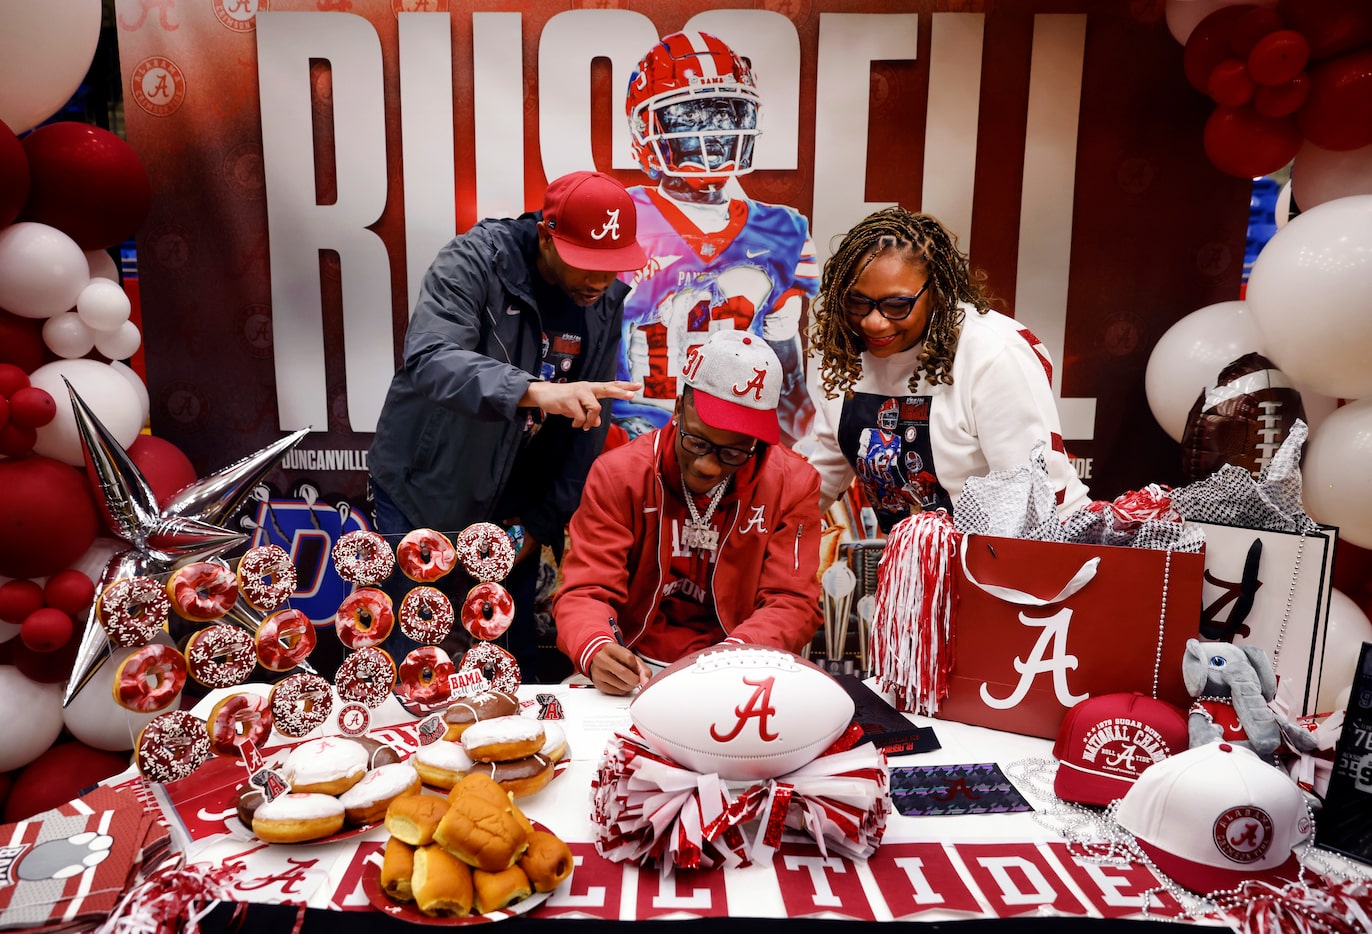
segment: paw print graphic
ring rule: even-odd
[[[97,865],[108,857],[113,841],[111,836],[88,830],[65,839],[48,841],[37,846],[22,858],[15,871],[19,879],[31,881],[62,880],[78,875]]]

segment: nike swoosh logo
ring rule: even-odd
[[[516,306],[509,306],[505,312],[506,316],[515,316],[520,314],[520,309]]]
[[[764,255],[770,252],[770,249],[766,249],[756,250],[746,249],[745,252],[746,257],[750,259]]]

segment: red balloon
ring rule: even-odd
[[[1302,34],[1309,43],[1311,61],[1319,62],[1365,45],[1372,43],[1372,5],[1365,0],[1279,0],[1277,6],[1288,27]]]
[[[4,807],[4,820],[8,822],[19,821],[70,801],[86,788],[122,772],[129,764],[128,754],[100,751],[75,740],[56,744],[17,773]]]
[[[1231,53],[1245,59],[1260,40],[1272,32],[1282,29],[1284,24],[1278,12],[1270,6],[1257,6],[1244,11],[1242,15],[1236,17],[1230,32],[1230,49]]]
[[[15,391],[9,398],[10,422],[21,427],[37,429],[50,423],[56,416],[56,404],[51,395],[44,389],[28,386]]]
[[[1263,116],[1251,108],[1218,107],[1208,120],[1204,132],[1204,146],[1207,157],[1220,171],[1233,176],[1251,179],[1274,172],[1291,161],[1303,141],[1292,118],[1274,119]]]
[[[0,429],[9,423],[9,402],[4,396],[0,396]]]
[[[89,548],[99,528],[97,512],[86,477],[76,468],[43,456],[33,456],[18,460],[0,460],[0,575],[15,578],[45,577],[70,566]]]
[[[10,581],[0,586],[0,621],[18,625],[31,614],[44,606],[45,600],[44,589],[33,581],[20,579]]]
[[[153,492],[159,505],[165,507],[181,489],[198,479],[196,472],[189,458],[178,448],[170,442],[152,435],[140,434],[128,448],[127,453],[142,473]]]
[[[21,625],[20,636],[25,646],[38,653],[51,653],[65,646],[71,639],[73,631],[73,623],[71,617],[62,611],[51,608],[43,608],[29,615]]]
[[[20,457],[31,452],[37,440],[36,430],[11,423],[0,427],[0,455],[7,457]]]
[[[43,598],[46,605],[73,616],[83,613],[92,603],[95,593],[95,584],[83,573],[73,569],[67,569],[56,573],[49,578],[43,589]]]
[[[27,157],[20,141],[4,121],[0,119],[0,227],[7,226],[17,218],[27,199],[30,186],[30,175]]]
[[[7,368],[17,369],[24,378],[27,386],[27,373],[34,371],[48,359],[48,352],[42,338],[41,329],[45,319],[24,318],[0,309],[0,371]],[[0,395],[8,395],[0,380]]]
[[[1349,53],[1320,65],[1310,71],[1311,87],[1309,97],[1297,116],[1301,131],[1309,142],[1329,151],[1348,151],[1372,145],[1372,47]]]
[[[1219,104],[1231,107],[1239,107],[1249,102],[1254,94],[1257,85],[1249,74],[1247,65],[1241,59],[1229,58],[1220,62],[1212,71],[1207,86],[1207,93]]]
[[[29,387],[31,384],[26,371],[15,365],[0,362],[0,394],[8,398],[20,389]]]
[[[21,639],[11,639],[0,645],[10,649],[10,660],[25,677],[35,682],[52,684],[61,683],[69,679],[72,673],[78,651],[82,640],[78,638],[69,639],[67,643],[56,651],[44,653],[32,651]]]
[[[1254,46],[1247,59],[1248,70],[1255,81],[1264,85],[1281,85],[1291,80],[1304,69],[1309,59],[1309,46],[1304,37],[1298,33],[1290,30],[1279,30],[1265,36]]]
[[[1301,72],[1284,84],[1274,86],[1260,85],[1254,97],[1253,106],[1263,116],[1275,118],[1288,116],[1296,112],[1304,103],[1308,96],[1310,88],[1310,78],[1305,72]]]
[[[43,223],[63,231],[85,250],[109,248],[133,236],[146,217],[151,203],[151,189],[147,173],[131,146],[114,133],[84,123],[62,122],[39,127],[21,141],[28,157],[32,186],[21,219]]]
[[[1186,41],[1183,56],[1183,64],[1185,75],[1192,86],[1203,93],[1208,93],[1207,89],[1209,77],[1215,66],[1234,54],[1231,48],[1231,36],[1238,21],[1245,13],[1258,8],[1251,4],[1241,4],[1220,8],[1209,14],[1197,24]]]

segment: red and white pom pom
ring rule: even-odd
[[[1093,511],[1108,513],[1113,527],[1120,531],[1136,530],[1144,521],[1158,521],[1181,522],[1181,516],[1173,504],[1169,487],[1157,484],[1150,484],[1138,490],[1123,493],[1112,502],[1094,501],[1087,507]]]
[[[1307,873],[1307,881],[1278,886],[1263,882],[1249,881],[1219,903],[1219,914],[1239,934],[1361,934],[1372,929],[1372,882],[1358,879],[1332,883],[1313,873]]]
[[[229,863],[218,866],[208,863],[194,863],[181,868],[173,867],[154,872],[147,880],[128,891],[115,909],[97,930],[96,934],[194,934],[199,930],[199,922],[221,901],[235,901],[235,896],[228,883],[244,868],[242,863]]]
[[[953,664],[953,632],[957,600],[952,564],[961,538],[945,510],[910,515],[891,530],[879,566],[870,644],[873,674],[881,690],[894,694],[899,710],[934,715],[948,691],[947,678]]]

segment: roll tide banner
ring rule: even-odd
[[[1188,86],[1159,2],[882,2],[858,0],[748,0],[731,5],[647,0],[490,0],[116,0],[128,137],[153,179],[154,206],[137,239],[153,429],[205,467],[305,426],[315,430],[282,464],[282,488],[307,477],[360,502],[369,447],[420,278],[440,246],[484,216],[509,216],[539,206],[547,180],[580,168],[610,171],[652,205],[659,185],[633,142],[625,109],[654,90],[637,66],[662,38],[681,31],[714,37],[738,57],[737,74],[698,75],[701,84],[747,78],[756,95],[735,113],[741,173],[724,190],[760,227],[749,237],[689,259],[665,249],[654,255],[625,332],[630,362],[668,406],[684,340],[726,319],[802,349],[809,301],[835,238],[870,211],[894,203],[940,216],[987,274],[998,306],[1035,332],[1050,352],[1067,447],[1097,498],[1180,477],[1180,453],[1149,413],[1142,378],[1153,344],[1181,316],[1239,294],[1250,185],[1217,172],[1205,159],[1201,131],[1212,104]],[[801,385],[784,402],[789,438],[803,434],[810,411]],[[691,225],[690,214],[663,207],[664,224]]]

